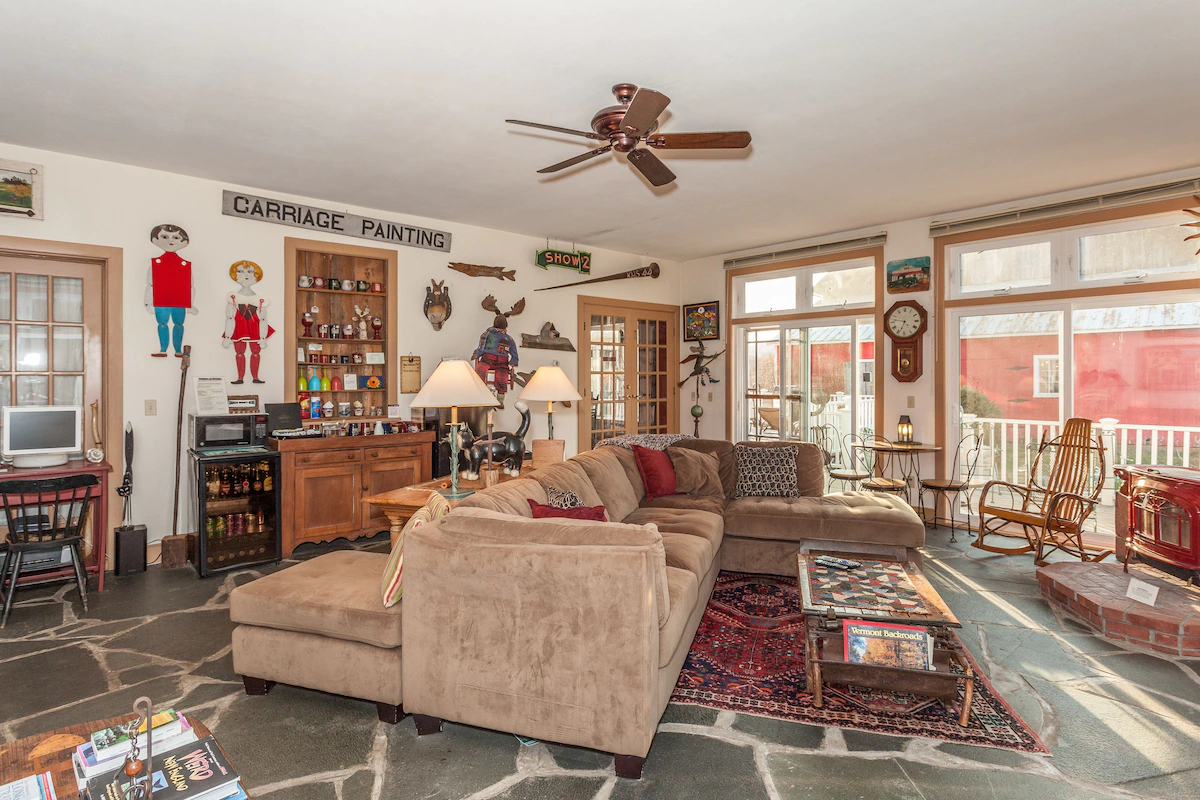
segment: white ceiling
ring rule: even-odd
[[[167,3],[157,0],[4,2],[0,140],[336,201],[670,258],[691,258],[1200,165],[1200,5],[1193,0],[910,0],[906,2],[703,0],[586,4],[564,0],[511,0],[507,3],[388,0],[201,0]],[[589,141],[505,125],[509,117],[586,129],[592,113],[613,101],[609,86],[622,80],[658,89],[673,98],[663,132],[748,129],[755,137],[750,150],[717,158],[695,154],[662,155],[679,180],[655,191],[619,156],[607,156],[550,179],[535,170],[589,149]]]

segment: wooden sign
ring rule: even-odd
[[[591,253],[580,251],[572,252],[547,249],[536,252],[535,264],[545,270],[551,265],[569,269],[573,269],[583,274],[590,274]]]
[[[259,395],[229,395],[228,400],[229,414],[252,413],[259,413]]]
[[[223,194],[222,213],[226,215],[337,234],[397,245],[451,252],[451,233],[445,232],[294,203],[225,190]]]
[[[417,356],[404,356],[400,358],[401,364],[401,383],[400,390],[402,394],[415,393],[419,392],[421,387],[421,357]]]

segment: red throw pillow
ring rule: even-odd
[[[538,503],[532,499],[528,499],[532,513],[533,519],[558,518],[607,522],[604,505],[591,507],[587,506],[579,506],[568,508],[562,508]]]
[[[666,452],[635,445],[631,445],[635,456],[639,472],[646,490],[646,499],[651,500],[664,496],[677,494],[677,476],[674,466]]]

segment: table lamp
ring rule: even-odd
[[[553,439],[553,402],[578,401],[582,398],[556,361],[553,365],[540,367],[536,370],[520,393],[520,399],[527,402],[545,401],[547,405],[548,425],[548,437],[544,440],[533,440],[533,465],[535,469],[562,461],[565,449],[565,441]]]
[[[451,487],[447,490],[439,490],[447,499],[456,500],[471,495],[473,490],[460,490],[458,486],[459,471],[458,460],[461,439],[457,411],[459,407],[497,407],[499,403],[488,387],[479,377],[470,363],[459,359],[447,359],[440,362],[410,404],[413,408],[451,408],[451,417],[449,438],[451,465]]]

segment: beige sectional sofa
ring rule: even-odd
[[[795,570],[795,555],[802,547],[916,560],[926,530],[915,512],[897,497],[860,493],[823,495],[822,455],[815,446],[799,443],[797,482],[801,497],[734,497],[738,473],[732,443],[685,439],[675,445],[715,455],[722,489],[703,495],[675,495],[649,501],[631,450],[603,446],[527,476],[473,494],[439,522],[417,528],[406,536],[401,659],[404,709],[417,717],[418,733],[438,731],[442,719],[615,753],[618,775],[637,778],[721,568],[790,576]],[[547,503],[547,486],[575,492],[586,505],[604,505],[610,522],[532,519],[528,500]]]

